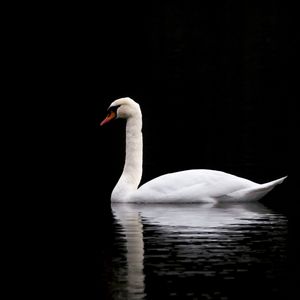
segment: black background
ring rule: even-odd
[[[94,220],[103,233],[107,244],[112,245],[114,231],[111,227],[110,194],[122,171],[125,152],[125,121],[117,120],[102,127],[98,125],[106,115],[106,110],[112,101],[120,97],[131,97],[140,104],[143,115],[144,163],[142,183],[165,173],[194,168],[204,168],[221,170],[262,183],[290,174],[288,169],[289,147],[288,93],[284,52],[287,34],[282,7],[279,1],[254,3],[249,1],[241,3],[226,0],[219,3],[198,1],[194,3],[187,1],[162,1],[130,5],[126,2],[101,9],[101,17],[92,18],[86,43],[89,68],[93,71],[86,76],[90,79],[83,98],[90,103],[93,116],[91,124],[93,148],[85,160],[91,171],[88,173],[94,188],[93,196],[87,200],[95,210]],[[294,198],[287,198],[289,179],[262,200],[266,205],[287,212]],[[97,267],[101,266],[113,250],[110,246],[102,248],[102,238],[97,247]],[[109,283],[100,279],[97,284],[99,291],[107,290]]]
[[[106,109],[115,98],[129,96],[139,103],[143,112],[144,154],[144,170],[142,183],[167,172],[193,168],[205,168],[223,170],[259,182],[266,182],[288,174],[287,166],[288,148],[288,118],[285,79],[282,70],[284,63],[282,52],[284,45],[285,28],[282,22],[282,9],[279,2],[254,4],[248,3],[235,3],[228,1],[220,3],[185,3],[181,1],[167,1],[163,3],[142,4],[131,6],[126,3],[101,9],[101,17],[94,19],[91,25],[87,46],[91,52],[89,59],[90,69],[94,71],[88,86],[87,101],[92,100],[94,112],[93,126],[94,154],[93,167],[96,171],[94,179],[99,182],[99,193],[105,205],[110,202],[107,190],[111,191],[121,173],[124,161],[125,123],[119,120],[100,128],[99,123],[105,117]]]
[[[283,51],[286,47],[287,30],[280,1],[254,3],[250,1],[195,2],[174,0],[132,3],[127,1],[120,3],[112,1],[92,6],[73,3],[69,5],[15,6],[12,11],[12,17],[6,25],[14,30],[7,45],[12,56],[6,78],[14,76],[21,82],[13,85],[10,95],[14,106],[19,98],[18,108],[26,107],[34,118],[25,113],[26,124],[17,128],[24,135],[17,148],[27,167],[19,167],[21,180],[26,181],[25,188],[38,194],[38,205],[31,203],[34,212],[38,207],[40,221],[50,214],[49,230],[57,229],[54,239],[50,253],[56,253],[60,271],[65,260],[72,259],[71,265],[55,274],[64,287],[67,271],[81,280],[75,289],[71,279],[69,291],[76,293],[87,276],[89,285],[94,280],[95,246],[98,259],[111,236],[110,194],[122,171],[125,149],[125,121],[117,120],[103,127],[99,126],[110,103],[118,97],[131,97],[140,104],[143,114],[144,154],[144,170],[142,183],[165,173],[193,168],[205,168],[221,170],[259,182],[267,182],[288,174],[288,122],[288,94],[286,73],[282,71],[286,62]],[[271,193],[277,196],[265,198],[282,209],[288,209],[288,180]],[[72,246],[64,256],[60,251],[72,238]],[[36,161],[35,180],[29,178],[27,171],[32,169]],[[40,236],[53,238],[53,233],[46,234],[43,228]],[[89,290],[84,288],[85,299]],[[33,131],[32,142],[28,137]]]

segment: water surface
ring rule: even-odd
[[[110,299],[272,299],[276,298],[281,299],[287,298],[287,217],[278,211],[274,211],[258,203],[238,204],[170,204],[164,205],[112,204],[112,218],[113,230],[110,244],[107,249],[105,267],[103,278],[106,282],[105,289],[105,298]]]

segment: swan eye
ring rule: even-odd
[[[107,116],[100,124],[101,127],[103,125],[118,117],[117,114],[117,109],[122,105],[118,105],[110,107],[109,107],[107,111]]]

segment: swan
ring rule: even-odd
[[[261,199],[278,184],[282,183],[287,176],[278,179],[267,183],[261,184],[230,174],[220,171],[205,169],[194,169],[165,174],[154,179],[146,183],[139,187],[142,175],[143,149],[142,124],[142,114],[139,104],[129,97],[117,99],[110,104],[106,118],[100,123],[100,127],[113,120],[120,118],[126,120],[126,150],[125,163],[122,174],[112,192],[111,197],[111,202],[136,203],[190,203],[232,201],[255,201]]]

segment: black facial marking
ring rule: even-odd
[[[117,106],[112,106],[108,108],[108,112],[112,112],[116,113],[117,109],[122,105],[115,105]]]

